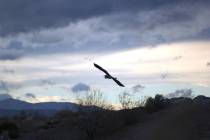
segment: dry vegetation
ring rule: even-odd
[[[0,121],[0,127],[1,139],[5,139],[32,140],[67,140],[71,139],[76,140],[85,140],[89,139],[110,140],[118,139],[127,140],[129,139],[136,140],[142,139],[143,140],[206,140],[210,138],[210,99],[202,96],[191,99],[184,98],[170,99],[165,99],[162,95],[157,95],[153,98],[149,98],[143,102],[139,103],[139,100],[133,101],[130,95],[126,93],[122,93],[119,98],[122,108],[121,110],[113,110],[112,106],[108,105],[104,97],[100,91],[93,90],[81,98],[78,98],[78,102],[81,106],[81,109],[77,112],[73,112],[65,110],[58,113],[54,116],[50,118],[41,117],[29,118],[25,117],[3,118]],[[205,104],[201,101],[206,101]]]

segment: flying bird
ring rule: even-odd
[[[116,79],[118,78],[114,77],[108,73],[109,72],[97,64],[95,63],[94,62],[94,66],[105,73],[104,78],[107,79],[111,79],[119,85],[119,86],[124,87],[126,87],[118,80]]]
[[[165,79],[169,76],[168,75],[167,73],[163,73],[162,75],[161,73],[161,79]]]

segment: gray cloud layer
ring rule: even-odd
[[[56,83],[52,81],[48,80],[42,80],[40,84],[43,85],[53,86],[57,84]]]
[[[17,50],[5,49],[0,49],[0,61],[3,60],[15,60],[21,58],[23,54],[21,54],[23,53]]]
[[[6,92],[7,93],[9,91],[9,87],[7,83],[3,81],[0,81],[0,91],[2,92]]]
[[[15,74],[15,70],[14,69],[6,68],[8,67],[3,67],[0,69],[0,73],[1,72],[4,74]]]
[[[193,97],[192,92],[193,92],[192,89],[182,89],[178,90],[174,91],[176,92],[170,93],[164,97],[171,98],[184,97],[188,97],[189,98]]]
[[[130,1],[124,0],[92,0],[85,3],[83,0],[52,0],[54,1],[46,0],[39,0],[35,1],[31,0],[25,0],[17,1],[9,0],[5,1],[1,0],[0,3],[0,21],[1,19],[0,28],[0,35],[3,36],[17,33],[21,32],[25,32],[37,30],[44,28],[64,26],[70,22],[74,22],[83,19],[109,14],[114,12],[127,11],[131,11],[152,9],[163,5],[176,3],[170,0],[155,0],[157,1],[151,0],[128,0]],[[180,0],[175,2],[181,2]]]
[[[209,21],[210,13],[210,1],[204,0],[197,1],[195,0],[178,0],[174,1],[168,0],[106,0],[92,0],[85,3],[81,0],[39,0],[35,2],[31,0],[14,1],[9,0],[7,1],[0,1],[0,60],[15,60],[23,56],[35,54],[64,53],[84,51],[110,51],[131,47],[148,45],[153,46],[163,43],[169,43],[179,41],[202,39],[209,39],[210,19]]]
[[[72,93],[73,92],[78,92],[89,91],[90,90],[90,86],[86,84],[83,83],[79,83],[75,85],[71,88]]]
[[[139,84],[136,85],[132,87],[132,92],[135,93],[142,91],[141,90],[145,88],[146,87]]]
[[[133,14],[139,11],[144,11],[153,10],[162,7],[166,5],[178,5],[179,7],[183,7],[191,5],[194,6],[198,3],[205,3],[202,5],[208,5],[210,1],[204,0],[197,1],[195,0],[178,0],[174,1],[168,0],[128,0],[93,0],[86,2],[85,4],[83,0],[52,0],[54,1],[46,0],[36,0],[38,1],[28,0],[17,1],[9,0],[5,1],[1,0],[0,3],[0,21],[1,19],[0,28],[0,36],[4,36],[18,33],[22,32],[26,32],[40,30],[44,28],[54,28],[67,25],[71,22],[75,22],[79,20],[87,19],[93,17],[108,15],[121,12],[130,12]],[[176,22],[184,20],[191,18],[188,14],[183,14],[182,11],[168,12],[166,11],[160,22],[157,20],[159,16],[163,15],[156,15],[156,18],[153,19],[158,21],[155,23],[148,28],[155,28],[155,24],[164,24],[167,22]],[[124,24],[131,24],[136,25],[136,21],[129,21],[129,18]],[[144,23],[144,21],[141,22]]]
[[[36,99],[35,98],[37,97],[33,94],[31,93],[27,93],[26,92],[25,97],[30,98]]]

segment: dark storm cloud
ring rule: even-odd
[[[22,49],[23,45],[22,42],[15,40],[11,40],[8,45],[7,48],[12,49],[18,49],[16,50],[21,49]]]
[[[10,60],[16,60],[22,57],[23,56],[23,52],[20,52],[22,51],[11,49],[13,50],[9,49],[1,49],[0,47],[0,61],[3,60],[1,61]]]
[[[26,92],[25,97],[30,98],[36,99],[35,98],[37,97],[33,94],[31,93],[27,93]]]
[[[206,39],[210,39],[210,27],[208,27],[203,29],[195,36],[193,37],[195,38]]]
[[[71,88],[72,93],[73,92],[78,92],[89,91],[90,90],[90,86],[86,84],[83,83],[79,83],[75,85]]]
[[[42,80],[41,83],[41,85],[47,85],[52,86],[56,85],[56,83],[52,81],[48,80]]]
[[[195,2],[195,0],[190,0],[186,1],[180,0],[173,1],[169,0],[128,0],[93,0],[85,2],[82,0],[35,0],[37,1],[31,0],[23,0],[19,1],[9,0],[3,1],[5,0],[0,0],[0,36],[5,36],[14,34],[22,32],[34,31],[39,30],[45,28],[65,26],[70,22],[74,22],[83,19],[105,15],[113,13],[129,11],[130,12],[140,11],[154,9],[166,5],[172,5],[178,3],[180,3],[182,6],[186,4],[191,4]],[[171,21],[185,19],[185,15],[177,13],[168,17],[171,17],[165,20]],[[205,2],[205,3],[210,2],[203,0],[200,1],[200,3]]]
[[[23,57],[32,57],[38,55],[45,55],[57,53],[90,53],[101,52],[101,53],[118,51],[124,49],[132,49],[132,47],[155,46],[160,44],[173,43],[181,41],[202,40],[210,38],[209,30],[210,28],[210,11],[210,1],[204,0],[197,1],[195,0],[176,0],[178,1],[165,0],[92,0],[85,3],[83,0],[39,0],[35,1],[29,0],[16,1],[8,0],[6,1],[0,0],[0,61],[7,60],[15,60]]]
[[[145,88],[145,87],[139,84],[132,87],[133,94],[134,93],[136,93],[141,91],[141,90]]]
[[[193,97],[192,92],[193,92],[192,89],[179,89],[181,90],[176,90],[175,92],[167,94],[165,97],[170,98],[184,97],[188,97],[189,98]]]

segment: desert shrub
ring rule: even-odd
[[[153,98],[151,97],[149,97],[146,102],[145,105],[145,109],[148,111],[154,110],[155,106],[155,103]]]
[[[61,118],[68,117],[68,118],[77,114],[76,112],[73,112],[69,110],[61,110],[63,111],[59,111],[58,114],[57,112],[55,116],[59,118]]]
[[[126,92],[124,92],[118,96],[120,104],[121,104],[121,109],[131,109],[137,107],[143,106],[145,104],[145,100],[137,99],[133,99],[133,96],[130,94]]]
[[[134,102],[132,102],[131,95],[129,93],[125,92],[123,92],[123,93],[119,95],[119,101],[121,105],[121,108],[124,109],[129,109],[133,107],[134,106]]]
[[[50,118],[46,119],[43,123],[42,121],[42,124],[38,126],[40,127],[37,128],[44,129],[48,129],[53,128],[60,123],[60,121],[57,116],[59,115],[52,117],[54,118]]]
[[[138,121],[138,117],[139,117],[133,109],[123,109],[125,110],[121,110],[121,114],[123,118],[123,122],[125,126],[131,125],[137,122]]]
[[[119,101],[121,105],[121,109],[123,110],[120,111],[122,116],[124,120],[124,125],[130,125],[136,123],[140,119],[141,115],[140,113],[139,115],[139,111],[138,109],[134,109],[134,108],[138,108],[144,106],[146,99],[145,101],[145,97],[143,100],[139,99],[135,99],[134,100],[133,95],[132,95],[126,92],[123,92],[123,93],[119,95]]]
[[[127,126],[135,124],[140,122],[144,122],[145,120],[149,119],[148,117],[148,113],[146,112],[145,111],[144,107],[134,107],[136,108],[128,109],[124,109],[119,111],[119,112],[121,116],[122,118],[123,116],[123,122],[124,126]]]
[[[78,123],[78,128],[84,132],[87,136],[88,139],[91,139],[95,137],[100,135],[104,135],[108,133],[108,131],[112,131],[114,129],[113,124],[114,115],[107,115],[113,110],[113,106],[106,101],[104,95],[103,97],[103,93],[99,90],[91,89],[93,90],[91,90],[82,96],[78,96],[77,99],[78,103],[81,107],[79,110],[79,114],[80,114],[77,121]],[[117,122],[117,118],[115,119],[116,121],[114,122]],[[117,126],[119,125],[114,125]]]
[[[146,114],[142,108],[137,108],[133,109],[128,109],[116,111],[105,110],[88,113],[85,114],[81,116],[80,123],[81,130],[86,133],[86,134],[89,139],[104,137],[112,134],[116,132],[121,130],[123,127],[134,124],[141,121],[142,120],[144,121],[146,117],[147,118]]]
[[[77,101],[79,105],[83,106],[94,107],[98,107],[103,109],[112,110],[113,108],[113,106],[107,102],[106,103],[105,97],[104,97],[102,92],[99,90],[93,89],[91,90],[84,95],[82,96],[77,96]],[[83,108],[82,106],[80,109]]]
[[[91,139],[95,137],[96,133],[97,123],[96,124],[97,120],[96,119],[97,117],[88,113],[89,114],[85,113],[87,114],[81,114],[83,115],[79,116],[78,123],[78,127],[81,131],[85,133],[88,139]]]
[[[123,116],[122,118],[121,114],[116,111],[102,110],[104,111],[98,111],[86,113],[80,116],[79,119],[78,125],[81,131],[85,132],[85,133],[88,139],[92,139],[96,137],[106,136],[119,130],[123,127],[124,123]]]
[[[49,129],[51,127],[45,123],[42,125],[41,124],[39,128],[42,129]]]
[[[47,123],[45,124],[49,126],[49,128],[55,127],[53,126],[56,125],[60,123],[59,120],[55,119],[53,119],[49,118],[45,123]]]
[[[161,95],[160,96],[159,94],[155,96],[155,98],[150,97],[146,100],[145,107],[146,111],[153,112],[155,112],[168,106],[169,104],[167,100]]]
[[[2,122],[4,123],[0,124],[0,130],[1,132],[6,131],[7,131],[10,138],[15,139],[19,137],[19,131],[17,125],[15,123],[6,121],[7,122]]]
[[[133,124],[139,121],[143,115],[143,109],[133,109],[140,106],[144,106],[142,105],[145,103],[140,100],[133,100],[133,96],[126,92],[125,92],[119,95],[119,100],[121,104],[122,110],[118,111],[116,111],[112,110],[112,106],[107,103],[102,93],[98,90],[92,90],[80,98],[77,98],[78,102],[82,107],[80,108],[84,108],[84,106],[92,107],[98,107],[102,109],[94,109],[86,111],[80,111],[79,114],[80,114],[78,118],[78,128],[85,133],[88,139],[92,139],[96,137],[105,136],[120,130],[122,127]]]
[[[73,129],[78,127],[79,124],[78,123],[80,117],[78,116],[82,115],[82,112],[73,112],[69,110],[65,110],[58,112],[55,117],[59,122],[59,126],[65,127],[64,128],[69,130],[73,128]]]
[[[97,117],[97,127],[96,131],[97,135],[98,135],[101,136],[99,135],[105,136],[103,135],[108,135],[115,132],[120,130],[123,127],[124,123],[124,119],[122,115],[118,112],[114,111],[102,111],[104,112],[100,112]]]

